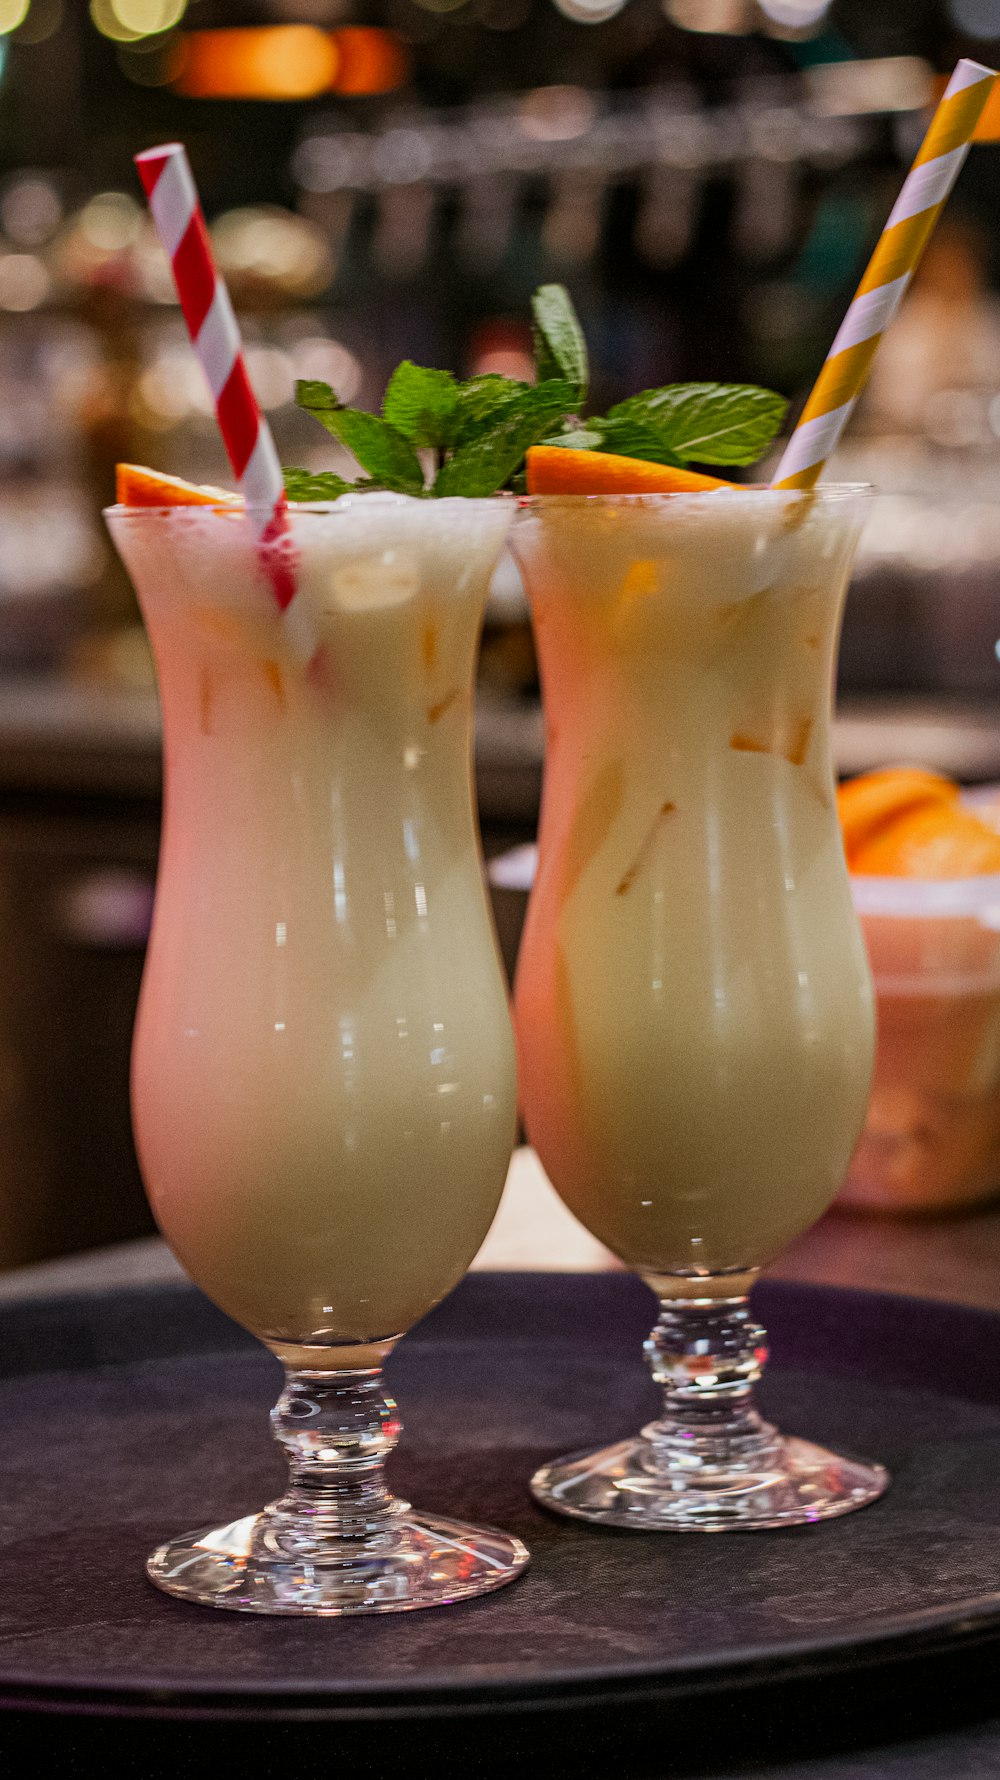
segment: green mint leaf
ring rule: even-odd
[[[747,465],[758,459],[782,426],[788,403],[775,393],[755,386],[704,383],[672,385],[635,395],[611,409],[607,422],[628,421],[654,433],[660,447],[673,455],[673,460],[702,462],[717,465]]]
[[[459,395],[459,387],[451,373],[417,366],[407,359],[397,367],[386,389],[382,407],[382,417],[415,447],[441,449],[451,444]]]
[[[604,422],[588,420],[584,425],[576,427],[568,426],[561,432],[544,438],[540,443],[551,446],[582,450],[598,450],[604,447]]]
[[[506,484],[519,468],[528,448],[546,436],[565,413],[573,391],[561,380],[550,380],[536,386],[522,385],[516,400],[511,400],[487,428],[456,450],[440,470],[434,486],[435,496],[455,495],[482,496],[495,492]]]
[[[423,494],[424,484],[422,468],[409,442],[392,425],[366,411],[342,406],[328,385],[319,382],[299,380],[296,389],[297,404],[314,415],[326,429],[350,451],[370,477],[386,489],[413,494]]]
[[[516,411],[526,392],[537,386],[488,372],[459,385],[452,444],[457,448],[471,442],[502,419]]]
[[[313,414],[318,418],[325,412],[339,409],[341,404],[330,384],[317,380],[307,380],[299,379],[296,383],[295,401],[300,408]]]
[[[326,426],[354,456],[370,477],[384,488],[418,496],[424,492],[423,470],[410,444],[394,427],[366,411],[345,408],[323,420]]]
[[[533,330],[537,374],[540,382],[561,377],[572,386],[576,405],[581,404],[587,393],[589,382],[589,365],[586,343],[572,302],[564,286],[552,284],[539,287],[532,298]]]
[[[313,473],[301,467],[284,467],[283,472],[285,493],[291,502],[311,502],[332,500],[356,486],[333,472]]]
[[[623,417],[614,410],[607,418],[593,423],[600,429],[602,440],[601,449],[607,452],[646,461],[678,466],[682,463],[681,457],[667,446],[656,429],[640,420]]]

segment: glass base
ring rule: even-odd
[[[542,1505],[561,1514],[602,1525],[638,1531],[719,1531],[773,1528],[807,1524],[849,1513],[878,1499],[889,1485],[889,1475],[881,1465],[844,1457],[800,1439],[778,1436],[767,1443],[767,1449],[721,1466],[685,1466],[683,1457],[666,1464],[656,1442],[642,1435],[595,1452],[569,1455],[541,1468],[532,1479],[532,1493]]]
[[[258,1614],[336,1616],[404,1611],[443,1605],[498,1589],[518,1577],[529,1560],[524,1543],[499,1531],[412,1512],[406,1504],[399,1504],[400,1514],[390,1527],[365,1536],[325,1541],[321,1556],[277,1550],[267,1510],[219,1528],[185,1534],[164,1544],[148,1559],[147,1572],[153,1582],[167,1593],[198,1604]]]

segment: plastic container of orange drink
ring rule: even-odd
[[[851,787],[843,788],[841,808],[855,907],[861,921],[876,989],[878,1033],[873,1085],[865,1127],[839,1200],[849,1205],[895,1212],[919,1212],[967,1206],[1000,1193],[1000,832],[1000,788],[968,799],[950,781],[912,772],[906,785],[902,772],[853,782],[863,795],[869,785],[896,796],[892,828],[877,820],[852,833]]]

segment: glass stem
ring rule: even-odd
[[[643,1430],[653,1468],[705,1473],[766,1466],[781,1455],[781,1438],[757,1411],[752,1394],[768,1356],[766,1332],[753,1316],[747,1296],[727,1298],[661,1298],[660,1316],[644,1347],[654,1378],[664,1391],[662,1416]]]
[[[393,1399],[386,1394],[380,1369],[320,1373],[289,1369],[281,1396],[271,1413],[272,1431],[288,1463],[290,1476],[286,1493],[264,1511],[259,1535],[271,1552],[301,1558],[335,1556],[343,1541],[357,1541],[391,1533],[398,1515],[408,1507],[390,1494],[385,1477],[385,1460],[399,1438],[400,1424]]]

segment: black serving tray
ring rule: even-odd
[[[887,1497],[856,1515],[810,1528],[743,1535],[613,1534],[550,1517],[531,1502],[527,1479],[542,1458],[630,1433],[656,1408],[639,1347],[655,1311],[645,1287],[627,1275],[473,1275],[403,1343],[388,1368],[405,1426],[392,1481],[421,1508],[496,1524],[521,1534],[533,1553],[528,1573],[501,1593],[448,1609],[343,1621],[269,1620],[188,1606],[161,1595],[144,1579],[144,1557],[168,1534],[239,1517],[275,1494],[283,1476],[265,1421],[281,1382],[275,1362],[187,1285],[39,1300],[0,1310],[0,1725],[53,1715],[224,1724],[416,1727],[529,1723],[614,1724],[618,1739],[652,1711],[658,1726],[717,1727],[784,1699],[801,1729],[839,1705],[908,1700],[904,1730],[917,1723],[922,1674],[993,1675],[992,1699],[1000,1697],[1000,1320],[983,1311],[865,1293],[765,1281],[755,1299],[773,1339],[763,1406],[785,1429],[883,1461],[894,1477]],[[656,1766],[624,1772],[671,1772],[667,1739]]]

